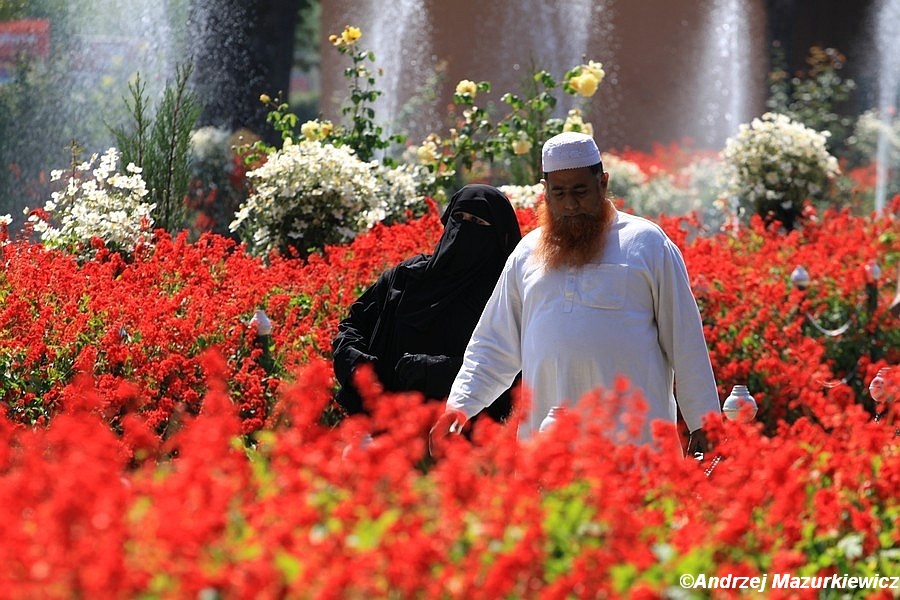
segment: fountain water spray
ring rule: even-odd
[[[550,3],[539,0],[522,0],[516,3],[497,3],[492,7],[491,22],[497,23],[502,31],[513,32],[525,32],[531,39],[524,45],[517,35],[502,35],[497,40],[497,55],[505,60],[497,65],[501,68],[509,68],[523,79],[533,74],[535,69],[547,71],[556,81],[561,81],[567,71],[588,59],[603,63],[608,75],[615,66],[606,49],[599,55],[588,56],[589,48],[596,50],[598,40],[606,44],[612,39],[611,0],[572,0]],[[568,111],[579,103],[577,98],[559,93],[555,116],[563,118]],[[519,79],[510,83],[510,89],[517,89],[523,80]],[[609,86],[608,82],[603,84],[605,88]]]
[[[697,141],[710,148],[722,147],[726,139],[736,133],[740,124],[748,121],[750,116],[748,105],[750,73],[750,52],[751,46],[748,10],[743,0],[714,0],[707,16],[702,57],[699,70],[696,101],[694,105],[698,127]]]
[[[363,28],[363,45],[374,53],[376,67],[380,70],[376,85],[382,93],[374,103],[375,118],[389,136],[394,133],[407,133],[398,126],[398,121],[402,120],[404,89],[417,89],[412,86],[420,86],[433,74],[433,66],[427,63],[431,54],[430,43],[430,27],[427,20],[427,10],[424,0],[398,0],[390,2],[367,2],[361,8],[360,23]]]
[[[896,117],[898,93],[900,89],[900,0],[880,0],[876,18],[876,40],[878,56],[878,112],[881,123],[876,149],[876,171],[875,212],[880,214],[884,210],[888,184],[890,162],[889,133],[892,127],[892,122]]]
[[[155,100],[173,74],[177,58],[174,29],[181,18],[181,6],[187,7],[187,0],[164,0],[158,3],[139,0],[121,0],[111,3],[94,0],[72,0],[63,4],[48,17],[52,51],[45,57],[35,57],[21,83],[3,84],[21,86],[17,92],[27,94],[27,102],[18,103],[12,114],[3,115],[6,138],[0,151],[0,167],[11,171],[0,174],[0,213],[10,212],[17,229],[23,219],[22,208],[40,206],[50,197],[45,175],[49,170],[66,168],[72,158],[67,148],[74,140],[86,151],[81,160],[95,152],[102,152],[115,143],[108,127],[117,125],[127,113],[122,99],[128,95],[128,84],[139,71],[149,97]]]
[[[598,38],[606,40],[609,32],[602,32],[593,24],[606,22],[601,17],[613,0],[572,0],[551,4],[537,0],[524,0],[514,3],[485,3],[469,29],[454,36],[461,45],[442,49],[432,41],[433,31],[440,28],[430,20],[440,18],[440,8],[423,0],[400,0],[387,4],[371,0],[353,6],[351,23],[359,26],[364,34],[360,45],[375,54],[375,66],[380,70],[376,86],[383,93],[374,104],[376,121],[387,133],[408,133],[413,136],[443,129],[446,125],[443,107],[414,106],[431,78],[438,73],[438,61],[453,61],[455,67],[475,57],[474,65],[460,77],[478,80],[489,79],[496,90],[517,90],[533,73],[532,68],[546,70],[559,81],[568,69],[584,61],[590,45]],[[555,116],[563,116],[578,100],[561,94]],[[586,57],[606,62],[607,56]],[[483,73],[485,65],[490,65],[492,72]],[[526,44],[519,35],[530,35]],[[445,85],[455,85],[457,81],[445,81]]]

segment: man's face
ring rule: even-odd
[[[600,254],[605,243],[611,221],[615,214],[615,208],[605,197],[609,174],[596,175],[588,168],[551,172],[543,182],[545,189],[545,200],[539,207],[539,222],[543,231],[535,254],[551,269],[565,266],[580,267],[596,259]]]
[[[583,168],[561,170],[546,174],[548,178],[541,181],[544,186],[546,202],[554,218],[563,220],[567,217],[584,216],[598,216],[602,213],[606,200],[606,192],[609,174],[595,175],[588,166]]]

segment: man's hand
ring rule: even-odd
[[[690,433],[687,449],[687,457],[694,458],[699,452],[702,456],[709,452],[709,443],[705,431],[701,428],[700,428]]]
[[[467,421],[466,415],[461,411],[454,409],[448,409],[439,417],[431,429],[429,435],[429,454],[433,457],[438,457],[444,454],[447,441],[446,439],[448,435],[461,433],[463,427]]]

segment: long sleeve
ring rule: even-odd
[[[510,257],[475,328],[463,358],[463,364],[451,387],[447,408],[461,410],[470,418],[488,406],[511,386],[521,369],[521,335],[522,301],[515,260]]]
[[[719,413],[720,409],[716,384],[703,331],[701,317],[689,283],[687,271],[681,253],[675,244],[668,240],[663,246],[663,257],[658,269],[657,287],[654,294],[660,345],[673,368],[675,376],[675,392],[677,403],[690,430],[694,431],[703,425],[703,418],[710,413]]]
[[[389,286],[391,270],[382,274],[375,283],[364,292],[350,307],[348,314],[338,325],[338,333],[332,344],[334,374],[341,388],[336,399],[348,413],[353,414],[363,411],[362,403],[352,383],[352,374],[355,367],[362,362],[377,360],[370,353],[370,346]]]
[[[381,304],[379,296],[379,283],[383,280],[379,277],[379,282],[367,289],[351,306],[347,316],[338,324],[338,333],[333,342],[332,346],[335,374],[339,383],[343,385],[349,380],[352,369],[358,361],[361,355],[367,355],[369,345],[379,314]]]

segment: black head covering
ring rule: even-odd
[[[481,312],[494,287],[507,258],[522,237],[515,212],[507,197],[495,187],[481,184],[471,184],[460,189],[452,198],[442,216],[444,231],[433,252],[427,260],[408,268],[409,281],[397,309],[397,319],[422,330],[454,302],[466,302],[477,315]],[[488,222],[487,226],[455,217],[458,211],[468,212]]]

